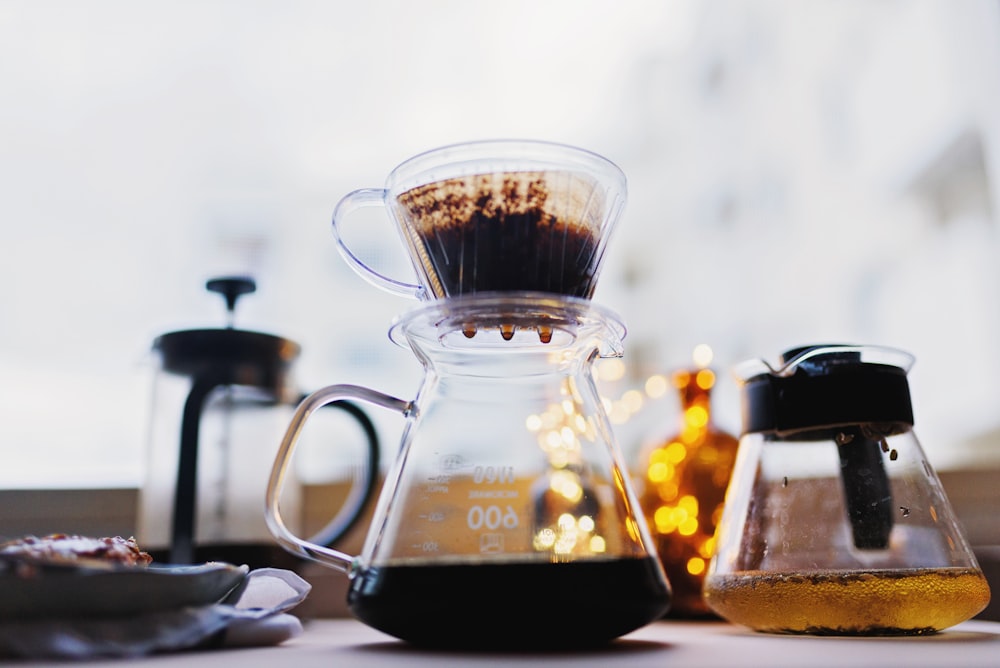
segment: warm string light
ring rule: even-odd
[[[549,468],[543,488],[537,491],[542,501],[542,506],[553,516],[537,518],[533,546],[536,551],[550,552],[556,557],[602,554],[607,550],[606,539],[600,534],[585,484],[581,475],[582,467],[581,439],[589,441],[597,438],[593,424],[580,410],[568,384],[563,384],[563,401],[550,405],[542,414],[527,416],[526,426],[529,431],[536,434],[539,446],[548,458]]]
[[[546,453],[550,467],[545,488],[540,492],[558,500],[554,505],[572,508],[585,502],[586,493],[581,476],[581,439],[591,440],[595,437],[593,424],[579,409],[568,386],[563,386],[563,401],[549,406],[543,413],[526,417],[526,428],[537,436],[540,448]],[[539,523],[533,539],[534,549],[560,555],[598,554],[606,550],[606,539],[599,534],[596,519],[588,513],[560,512],[557,517]],[[625,424],[652,401],[665,397],[674,383],[666,374],[652,374],[642,384],[641,389],[627,388],[615,399],[602,395],[600,399],[612,425]],[[689,494],[671,505],[663,504],[653,518],[657,531],[664,534],[676,531],[681,536],[691,536],[698,531],[698,500]],[[687,455],[685,443],[676,442],[657,453],[647,473],[651,481],[664,482],[668,493],[674,469]],[[706,344],[695,347],[693,355],[698,370],[693,381],[704,390],[715,383],[714,373],[705,367],[712,361],[712,351]],[[597,381],[610,384],[620,382],[626,375],[626,368],[621,359],[602,360],[595,368]],[[708,423],[708,411],[696,405],[685,412],[685,422],[692,437]],[[709,539],[700,546],[699,553],[703,556],[690,558],[686,568],[693,574],[700,574],[705,568],[713,548]]]
[[[671,388],[681,403],[681,419],[675,433],[661,440],[643,459],[645,485],[641,492],[641,503],[660,557],[675,589],[674,615],[679,616],[700,616],[708,613],[701,596],[702,579],[715,550],[714,530],[721,516],[726,488],[737,443],[735,438],[714,428],[711,422],[710,393],[716,382],[716,375],[708,366],[713,360],[712,350],[706,345],[699,345],[693,351],[691,367],[677,371],[668,378],[657,376],[649,377],[644,384],[649,399],[653,393],[666,394]],[[609,405],[625,404],[610,400]]]
[[[683,414],[683,425],[677,439],[651,453],[646,475],[648,481],[656,485],[660,503],[652,515],[652,523],[656,533],[666,536],[674,534],[693,542],[699,555],[690,557],[685,564],[686,571],[695,577],[703,573],[714,550],[714,539],[711,533],[700,532],[698,498],[691,494],[679,495],[677,468],[687,459],[689,452],[704,436],[710,417],[708,406],[700,404],[693,404],[685,407]],[[702,367],[693,372],[683,371],[676,373],[673,378],[675,388],[682,389],[693,384],[702,390],[709,390],[715,385],[716,376],[710,369]],[[692,355],[696,363],[710,363],[712,357],[710,348],[699,346]],[[713,521],[717,522],[721,506],[713,510]]]
[[[601,401],[611,423],[615,425],[624,425],[643,409],[649,401],[663,398],[678,381],[672,380],[668,375],[658,373],[649,375],[641,385],[641,389],[633,388],[627,389],[616,399],[601,395]],[[695,346],[692,352],[692,360],[697,370],[694,381],[701,389],[708,389],[715,385],[716,378],[715,373],[708,367],[714,359],[714,353],[709,345],[703,343]],[[626,375],[626,366],[620,358],[604,359],[595,367],[597,382],[611,385],[621,381]],[[695,423],[698,416],[692,416],[691,423]]]

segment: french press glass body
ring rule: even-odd
[[[704,584],[707,605],[729,620],[762,631],[815,634],[908,635],[932,633],[971,618],[989,603],[989,588],[941,486],[916,437],[907,376],[914,358],[905,352],[883,347],[833,345],[799,348],[786,353],[778,370],[757,359],[738,368],[743,404],[743,434],[717,537],[717,551]]]

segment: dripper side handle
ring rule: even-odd
[[[351,385],[332,385],[313,392],[299,404],[279,447],[268,482],[265,501],[265,519],[268,529],[283,548],[293,554],[323,564],[341,572],[349,573],[356,558],[332,548],[317,544],[296,535],[287,527],[281,515],[279,503],[288,468],[294,449],[306,423],[312,414],[324,406],[339,400],[359,400],[399,412],[405,416],[412,408],[412,403],[367,388]]]
[[[359,189],[348,194],[340,200],[334,210],[332,220],[332,229],[338,251],[350,267],[362,278],[376,287],[404,297],[422,299],[425,293],[423,286],[394,279],[378,272],[367,265],[350,250],[341,235],[341,226],[346,216],[352,212],[362,208],[379,206],[386,207],[386,198],[388,191],[384,189]]]

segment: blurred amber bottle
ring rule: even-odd
[[[701,597],[705,572],[714,550],[714,532],[722,513],[723,501],[733,467],[738,443],[737,438],[713,426],[711,411],[711,392],[716,380],[714,372],[707,368],[677,371],[671,379],[679,394],[682,410],[680,432],[665,439],[650,451],[645,461],[644,483],[641,501],[659,556],[673,588],[674,601],[668,616],[682,618],[714,616]]]

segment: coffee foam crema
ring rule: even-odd
[[[508,215],[538,212],[540,221],[549,224],[578,225],[598,233],[604,217],[604,197],[595,180],[585,175],[568,171],[527,171],[492,173],[452,178],[415,187],[399,195],[398,201],[418,231],[445,225],[460,224],[480,215],[500,219]]]

